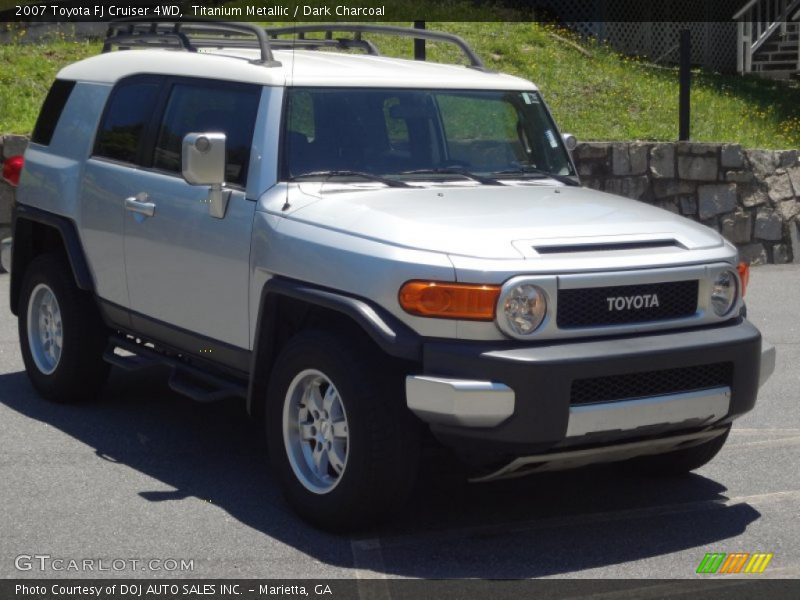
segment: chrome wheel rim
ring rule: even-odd
[[[31,354],[37,369],[44,374],[48,375],[54,372],[59,363],[63,345],[63,326],[60,308],[55,295],[49,286],[45,284],[38,284],[33,290],[30,296],[27,311],[27,327],[28,341]]]
[[[300,483],[311,492],[319,494],[328,493],[338,485],[346,469],[349,450],[349,428],[345,408],[338,391],[329,378],[319,370],[307,369],[296,375],[288,387],[283,408],[283,434],[286,452],[294,474]]]

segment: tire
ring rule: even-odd
[[[727,425],[724,433],[706,442],[683,449],[662,454],[639,457],[622,463],[625,468],[638,474],[662,476],[678,476],[685,475],[701,467],[709,462],[717,455],[724,445],[730,432],[731,425]]]
[[[23,359],[27,373],[35,389],[45,399],[59,403],[72,403],[95,399],[108,377],[109,366],[102,358],[108,336],[92,296],[77,287],[66,259],[53,253],[35,257],[26,270],[21,289],[18,329]]]
[[[367,528],[389,517],[404,504],[415,482],[420,450],[419,424],[403,403],[403,378],[376,360],[374,348],[359,345],[328,332],[304,331],[292,338],[282,350],[273,368],[267,395],[266,420],[267,440],[271,465],[282,486],[288,502],[301,517],[320,529],[342,532]],[[314,460],[321,457],[318,468]]]

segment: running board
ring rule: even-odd
[[[499,479],[515,478],[539,472],[572,469],[592,464],[621,461],[645,455],[659,454],[700,444],[721,435],[727,430],[723,427],[693,433],[599,447],[564,451],[517,458],[506,465],[488,474],[471,478],[469,482],[487,482]]]
[[[134,371],[160,365],[172,367],[172,373],[167,383],[171,389],[196,401],[205,403],[234,398],[247,398],[247,386],[233,379],[213,374],[187,363],[176,356],[166,354],[127,337],[112,336],[103,357],[106,362],[129,371]],[[130,354],[126,356],[115,353],[117,348]]]
[[[174,391],[188,397],[196,402],[207,403],[236,398],[245,398],[247,391],[245,387],[204,373],[200,373],[195,370],[188,371],[184,369],[175,368],[168,381],[169,387]]]
[[[127,356],[118,354],[114,351],[119,347],[111,340],[103,356],[103,361],[127,371],[136,371],[164,364],[160,360],[156,360],[150,357],[143,356],[135,353],[131,353]]]

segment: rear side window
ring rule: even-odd
[[[225,175],[227,183],[244,185],[261,89],[260,86],[228,84],[223,85],[188,82],[173,85],[158,134],[153,161],[154,168],[177,173],[181,171],[181,160],[182,140],[187,133],[222,132],[226,134],[226,162]]]
[[[122,83],[114,90],[108,104],[96,138],[94,155],[128,163],[137,163],[141,146],[148,123],[156,107],[160,86],[159,82],[152,80],[146,81],[130,81]]]
[[[75,85],[75,81],[60,80],[56,80],[50,89],[44,101],[32,135],[31,141],[36,144],[49,145],[51,141],[58,122],[71,93]]]

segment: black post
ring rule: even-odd
[[[424,39],[418,39],[414,38],[414,60],[425,61],[426,59],[426,47]],[[423,30],[426,29],[425,21],[414,21],[414,28]]]
[[[688,141],[690,138],[690,100],[691,78],[691,32],[687,29],[680,30],[680,65],[679,84],[680,88],[679,93],[679,141]]]

